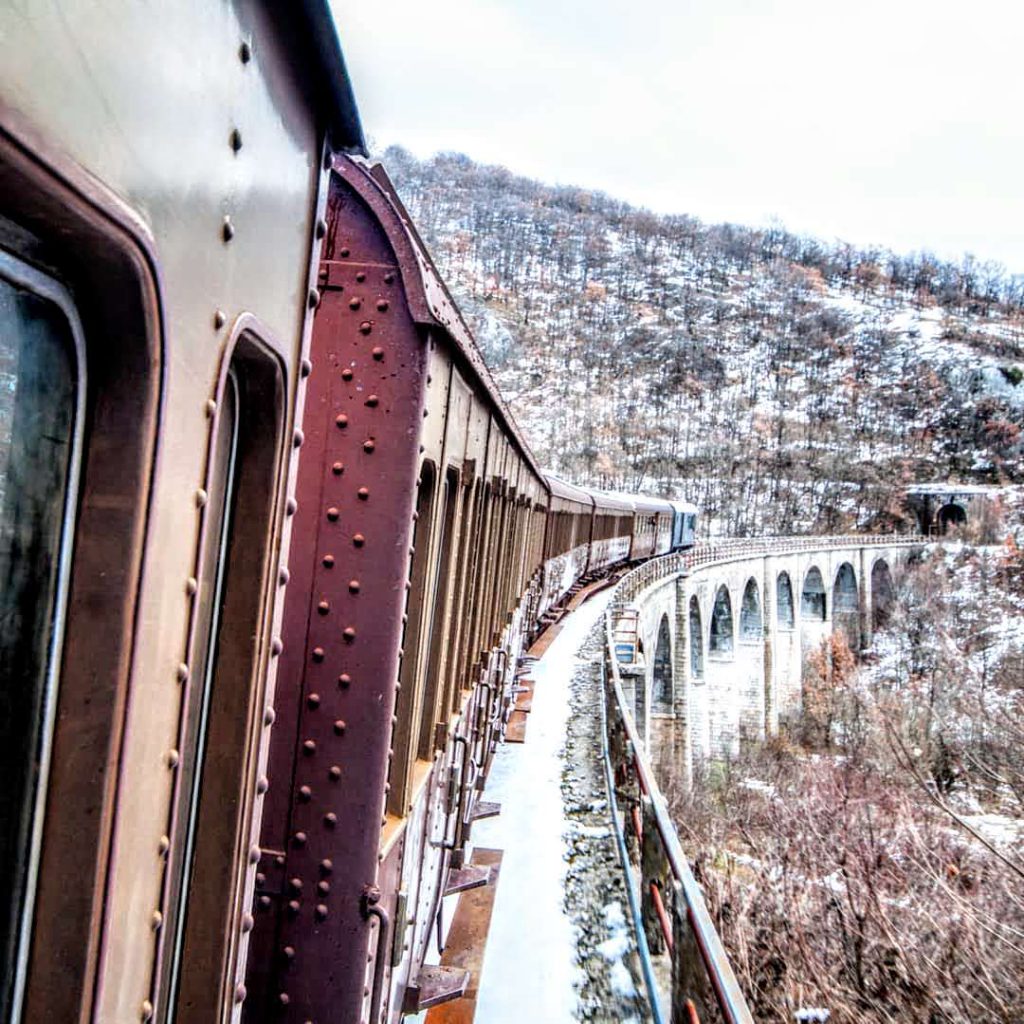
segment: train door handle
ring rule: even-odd
[[[368,1024],[377,1024],[380,1014],[383,991],[384,976],[390,959],[387,954],[390,926],[390,919],[385,909],[380,905],[381,893],[377,886],[367,886],[363,893],[363,913],[366,918],[376,917],[378,921],[378,938],[375,956],[370,1008]]]

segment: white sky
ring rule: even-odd
[[[464,0],[332,0],[366,133],[377,148],[398,142],[419,156],[450,149],[547,181],[591,187],[657,211],[691,213],[705,220],[761,225],[776,217],[790,230],[909,251],[927,248],[954,260],[966,251],[1024,273],[1024,4],[1007,0],[675,0]]]

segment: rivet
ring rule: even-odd
[[[286,515],[290,516],[294,515],[297,510],[297,501],[293,498],[287,498],[285,508]]]
[[[257,872],[255,876],[255,882],[258,887],[262,887],[266,882],[266,878],[264,873]]]
[[[325,895],[329,893],[330,889],[330,883],[325,880],[321,880],[317,885],[317,890],[321,895]]]
[[[330,607],[329,602],[325,600],[321,600],[318,604],[318,613],[321,615],[326,615],[330,612]]]
[[[392,284],[395,278],[393,272],[389,272],[385,274],[383,279],[386,284]]]
[[[307,840],[306,832],[298,831],[300,832],[296,832],[293,838],[295,845],[300,846],[304,846]]]
[[[250,914],[246,913],[241,916],[240,927],[242,932],[247,933],[251,931],[254,926],[254,917]]]
[[[348,588],[351,593],[355,594],[360,592],[361,586],[360,581],[356,579],[349,580]]]
[[[301,879],[297,877],[294,877],[289,880],[289,884],[293,891],[297,892],[301,892],[303,887],[303,883]]]
[[[221,309],[215,309],[213,316],[213,325],[216,330],[221,330],[224,326],[226,322],[226,315]]]
[[[141,1020],[146,1021],[150,1020],[153,1016],[154,1010],[153,1004],[148,1000],[146,1000],[141,1004],[140,1015]]]
[[[279,854],[275,856],[274,861],[277,866],[283,868],[285,864],[286,860],[285,856],[283,854]]]
[[[335,563],[335,559],[333,555],[328,553],[329,554],[325,554],[322,560],[322,565],[326,568],[332,568]]]
[[[300,787],[299,792],[300,799],[304,802],[309,802],[312,796],[312,789],[307,785]]]
[[[372,351],[372,356],[374,360],[378,361],[382,361],[384,357],[384,352],[383,348],[379,347],[375,347]]]
[[[195,502],[197,507],[201,508],[205,506],[208,500],[208,494],[205,489],[199,488],[195,494]]]
[[[312,652],[312,656],[313,660],[317,662],[321,662],[324,660],[325,654],[323,647],[315,647]]]
[[[360,333],[364,335],[369,335],[372,331],[372,323],[368,321],[364,321],[360,323],[359,329]]]
[[[341,770],[340,766],[334,765],[329,769],[329,776],[332,780],[337,781],[341,776]]]
[[[364,452],[368,454],[372,453],[375,449],[375,442],[372,440],[366,440],[363,444],[363,448]]]
[[[323,859],[319,865],[321,873],[327,875],[331,874],[333,870],[333,862],[329,859]]]
[[[290,1002],[290,996],[285,992],[281,992],[278,997],[279,1001],[282,1005],[288,1005]]]
[[[332,468],[332,473],[335,475],[342,475],[345,467],[341,461],[333,463]]]
[[[353,297],[349,302],[349,308],[352,310],[358,310],[361,306],[361,300],[357,297]]]
[[[293,434],[293,446],[296,448],[300,448],[304,441],[304,434],[300,429],[296,429]]]
[[[245,64],[249,63],[252,57],[252,50],[250,44],[244,40],[239,47],[239,58],[242,63]]]
[[[328,508],[326,513],[328,520],[333,521],[331,522],[337,521],[340,515],[339,509],[333,506]]]
[[[176,677],[178,682],[183,684],[189,679],[190,671],[188,665],[184,663],[180,663],[176,671]]]
[[[328,909],[326,905],[321,903],[316,906],[315,912],[317,919],[322,920],[328,916]]]
[[[234,991],[234,999],[236,1003],[240,1003],[245,1000],[247,993],[246,986],[243,984],[238,984]]]
[[[167,753],[166,758],[167,765],[171,769],[175,769],[178,765],[180,761],[180,756],[178,750],[172,749]]]
[[[321,701],[319,694],[315,693],[311,693],[307,699],[307,704],[310,709],[313,710],[317,709],[320,705]]]
[[[285,585],[289,582],[290,576],[290,572],[287,567],[282,567],[279,571],[279,585]]]
[[[368,407],[373,408],[377,407],[379,403],[379,399],[377,395],[371,395],[365,400],[365,405]]]
[[[291,945],[283,947],[282,952],[283,956],[288,960],[294,959],[295,955],[295,949]]]
[[[343,673],[339,675],[338,680],[340,686],[347,689],[351,684],[351,676],[347,673]]]
[[[306,740],[303,744],[304,753],[308,756],[310,756],[314,754],[316,750],[316,743],[312,740]]]
[[[339,414],[336,418],[336,426],[340,429],[344,429],[348,424],[348,418],[346,414]]]
[[[229,216],[225,215],[223,220],[221,232],[223,241],[226,243],[231,241],[235,234],[235,229]]]
[[[307,358],[301,359],[300,368],[300,373],[303,378],[305,378],[309,376],[312,370],[312,362]]]
[[[356,636],[356,630],[350,626],[343,629],[343,637],[347,643],[352,643]]]
[[[324,822],[327,827],[333,828],[337,823],[337,815],[333,812],[329,812],[324,815]]]
[[[273,708],[268,706],[265,710],[263,720],[264,724],[270,726],[275,720],[276,714]]]
[[[208,399],[205,404],[205,410],[208,418],[212,417],[216,413],[217,407],[217,402],[212,399]]]
[[[163,921],[163,915],[160,910],[155,910],[151,916],[151,927],[153,931],[157,931],[161,928]]]
[[[262,852],[259,846],[254,845],[250,848],[248,856],[250,864],[256,864],[260,859]]]
[[[300,901],[296,900],[290,900],[287,905],[290,912],[293,916],[297,915],[300,911],[301,907]]]
[[[355,547],[360,548],[364,546],[365,542],[365,537],[360,533],[358,533],[353,536],[353,543]]]
[[[343,247],[340,251],[340,255],[342,258],[346,258],[350,255],[350,251],[348,247]]]
[[[165,856],[169,850],[170,844],[169,836],[163,835],[159,838],[158,847],[158,852],[161,857]]]
[[[318,290],[314,289],[310,289],[307,300],[309,307],[315,309],[318,305],[320,301],[320,294]]]
[[[359,499],[364,501],[368,500],[369,494],[369,489],[365,487],[360,487],[357,492],[357,495]]]
[[[242,137],[238,128],[233,128],[229,136],[229,143],[233,151],[236,153],[242,148]]]
[[[269,788],[269,781],[266,776],[261,776],[257,781],[256,788],[256,792],[259,796],[265,794]]]
[[[283,650],[283,641],[278,637],[274,637],[271,643],[271,648],[270,648],[272,656],[279,656]]]
[[[345,720],[336,720],[334,723],[334,732],[338,735],[342,735],[345,733],[347,726]]]
[[[360,283],[364,282],[366,278],[365,272],[361,271],[356,273],[356,281]]]
[[[268,909],[271,905],[271,898],[266,895],[261,895],[258,900],[258,905],[263,909]]]
[[[341,374],[343,380],[348,381],[352,381],[354,374],[352,368],[344,368]]]
[[[198,580],[194,577],[188,577],[185,586],[186,594],[189,596],[194,596],[198,590]]]
[[[379,312],[386,312],[389,307],[388,301],[384,299],[381,299],[377,301],[376,307]]]
[[[315,236],[317,239],[321,239],[325,236],[327,229],[327,222],[321,218],[319,218],[316,223],[315,228]]]

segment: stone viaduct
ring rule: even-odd
[[[874,631],[884,620],[893,592],[893,573],[924,537],[855,535],[845,536],[757,539],[702,543],[690,551],[651,562],[627,578],[629,587],[619,589],[611,612],[619,663],[619,669],[640,733],[655,759],[670,756],[689,781],[695,758],[719,758],[737,753],[742,740],[761,740],[777,731],[780,717],[800,709],[804,656],[839,628],[855,652],[870,648]]]

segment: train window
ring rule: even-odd
[[[30,935],[55,708],[65,594],[84,401],[84,349],[77,315],[68,294],[50,279],[0,251],[0,625],[0,771],[0,875],[4,880],[0,911],[0,1019],[18,1018]]]
[[[410,559],[410,589],[407,604],[407,623],[402,644],[402,654],[399,677],[401,685],[396,712],[398,719],[394,732],[393,753],[389,774],[388,809],[394,815],[404,815],[407,800],[410,768],[413,756],[413,721],[415,714],[417,669],[419,665],[428,610],[425,599],[430,571],[430,560],[427,556],[436,488],[436,470],[432,462],[425,462],[422,467],[416,501],[416,517]]]
[[[263,702],[261,652],[266,646],[264,627],[277,481],[280,470],[285,378],[276,359],[251,335],[243,334],[236,345],[218,404],[217,419],[208,464],[201,564],[182,731],[178,741],[182,757],[168,877],[168,919],[164,928],[166,965],[160,993],[163,1021],[200,1022],[215,1017],[225,993],[236,912],[241,901],[252,765],[248,758]]]
[[[444,488],[444,509],[438,546],[437,570],[430,612],[431,618],[428,655],[417,755],[423,760],[432,760],[434,752],[434,727],[438,712],[438,700],[448,643],[446,626],[449,620],[447,615],[449,583],[454,562],[453,554],[459,493],[459,473],[451,468],[446,473]]]

